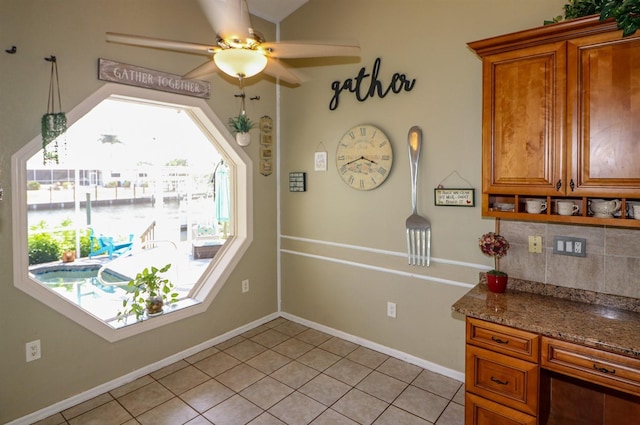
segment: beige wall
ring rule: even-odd
[[[455,371],[463,371],[463,321],[450,313],[450,305],[477,281],[478,271],[492,262],[477,249],[477,237],[494,227],[493,220],[481,219],[480,208],[434,207],[433,188],[454,171],[458,171],[443,183],[446,187],[475,186],[478,203],[480,195],[481,68],[479,59],[466,47],[466,42],[535,26],[559,13],[566,0],[312,0],[281,24],[282,39],[354,39],[362,44],[362,61],[344,61],[338,66],[314,66],[332,61],[296,61],[311,79],[299,88],[282,88],[281,143],[281,259],[282,311],[398,350]],[[0,378],[0,423],[14,419],[116,378],[276,311],[276,176],[264,177],[258,173],[258,144],[254,142],[246,149],[254,162],[254,243],[207,313],[112,345],[12,287],[12,255],[0,256]],[[107,30],[205,42],[214,36],[194,1],[177,0],[1,0],[0,41],[19,46],[17,55],[0,54],[0,185],[5,188],[5,200],[0,203],[0,250],[11,253],[10,155],[39,133],[39,119],[46,104],[49,64],[41,59],[53,53],[58,57],[65,109],[70,109],[103,84],[95,78],[97,58],[102,57],[179,74],[202,63],[201,57],[106,44],[103,35]],[[334,166],[337,141],[347,129],[359,123],[373,123],[387,132],[394,145],[395,165],[387,181],[373,192],[358,192],[341,183]],[[406,136],[411,125],[421,125],[425,138],[420,174],[419,208],[432,222],[434,263],[430,269],[409,267],[405,261],[404,220],[411,211]],[[357,102],[351,94],[343,93],[338,110],[329,111],[332,81],[354,77],[363,65],[370,71],[376,57],[383,59],[379,79],[386,83],[396,71],[418,80],[413,91]],[[210,105],[223,121],[238,110],[233,82],[214,76]],[[262,99],[249,105],[249,116],[276,115],[275,84],[258,78],[246,91]],[[528,227],[503,228],[515,245],[503,267],[522,277],[534,276],[518,270],[528,257],[520,252]],[[287,178],[291,171],[307,171],[308,192],[288,193]],[[611,250],[622,233],[607,229],[593,245],[594,254]],[[42,340],[43,359],[28,364],[24,362],[24,343],[36,339]],[[329,155],[329,171],[313,172],[313,152],[325,149]],[[629,282],[636,259],[607,264],[603,255],[602,267],[621,267],[624,282]],[[548,240],[555,231],[578,236],[589,234],[589,227],[550,229],[543,226]],[[385,317],[386,301],[397,302],[398,319]],[[272,39],[276,28],[256,19],[257,27]],[[241,296],[240,280],[251,278],[251,292]],[[613,291],[638,296],[630,282]],[[550,283],[570,282],[558,273]]]
[[[64,110],[71,109],[103,84],[97,77],[97,60],[101,57],[177,74],[184,73],[205,61],[203,57],[105,43],[105,31],[111,31],[204,42],[214,40],[214,34],[195,1],[171,0],[3,0],[0,4],[0,39],[5,45],[0,55],[0,184],[5,190],[5,198],[0,204],[0,282],[0,424],[20,417],[122,376],[277,311],[276,247],[276,176],[264,177],[258,171],[258,144],[254,141],[246,150],[254,164],[254,218],[254,241],[207,313],[116,343],[109,343],[16,289],[12,281],[12,265],[10,156],[39,133],[40,117],[46,110],[50,64],[42,58],[57,55]],[[208,103],[223,122],[239,112],[239,102],[233,95],[239,91],[235,82],[211,76],[211,98]],[[249,102],[246,108],[250,117],[257,118],[266,114],[276,118],[275,84],[258,79],[253,83],[248,80],[247,94],[261,96],[260,102]],[[25,343],[37,339],[42,342],[42,359],[25,364]],[[255,23],[270,38],[275,37],[275,26],[257,19]],[[241,279],[250,278],[251,292],[241,295]],[[17,53],[12,56],[3,52],[12,45],[17,45]]]
[[[464,371],[464,322],[450,313],[450,305],[468,290],[463,286],[477,283],[479,269],[492,263],[476,247],[479,235],[494,228],[494,221],[480,218],[480,208],[434,207],[433,190],[441,181],[445,187],[475,187],[478,204],[481,190],[481,61],[466,47],[466,42],[541,25],[543,20],[560,14],[565,1],[478,0],[311,0],[281,24],[282,39],[315,39],[358,40],[362,48],[361,61],[331,66],[312,66],[329,61],[300,61],[311,80],[299,88],[283,89],[281,149],[282,302],[282,311],[382,344],[455,371]],[[383,128],[393,143],[395,162],[391,173],[383,185],[370,192],[355,191],[342,183],[335,169],[336,144],[349,127],[368,122]],[[437,259],[430,268],[407,267],[404,219],[411,213],[407,141],[407,132],[413,124],[423,128],[424,142],[420,166],[419,211],[430,219],[433,233],[431,254]],[[417,80],[414,90],[358,102],[352,93],[342,93],[339,108],[330,112],[331,82],[355,77],[363,66],[370,72],[377,56],[382,59],[379,77],[385,87],[397,71]],[[288,193],[288,172],[307,171],[308,187],[307,193]],[[329,171],[313,171],[313,155],[316,150],[328,150]],[[397,302],[397,320],[386,317],[386,301]]]

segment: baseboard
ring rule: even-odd
[[[28,425],[84,402],[103,394],[165,367],[232,338],[277,318],[281,317],[333,336],[338,337],[420,367],[460,381],[464,381],[464,373],[456,371],[408,354],[338,330],[313,322],[288,313],[273,313],[264,317],[178,353],[113,380],[35,412],[7,423],[4,425]]]
[[[432,371],[459,381],[464,382],[464,372],[460,372],[408,354],[373,342],[311,321],[299,317],[291,314],[282,312],[280,316],[287,319],[328,334],[333,336],[338,337],[365,347],[379,352],[420,367],[424,369]]]

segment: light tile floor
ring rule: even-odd
[[[109,392],[38,422],[37,425],[120,425],[182,425],[233,425],[240,424],[263,425],[348,425],[365,424],[388,425],[462,425],[464,421],[464,387],[461,382],[282,318],[270,322]]]

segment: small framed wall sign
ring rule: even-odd
[[[317,151],[319,152],[315,152],[314,157],[314,170],[317,171],[327,171],[327,152]]]
[[[437,188],[434,191],[435,206],[454,206],[475,207],[475,189],[461,188],[453,188],[449,189]]]
[[[306,172],[290,172],[289,175],[289,188],[290,192],[306,192]]]

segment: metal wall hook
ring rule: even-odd
[[[255,97],[251,97],[250,100],[260,100],[260,96],[253,96]]]
[[[56,56],[52,55],[49,57],[45,57],[44,60],[50,62],[55,62],[57,61]]]
[[[14,44],[10,49],[5,49],[5,52],[11,54],[15,54],[17,52],[17,48]]]

